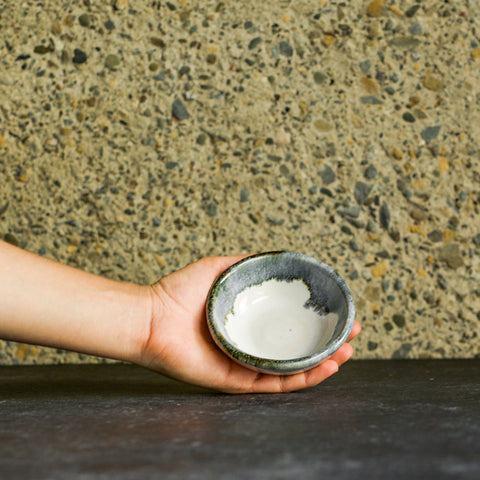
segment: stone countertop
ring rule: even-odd
[[[339,373],[315,388],[295,393],[271,395],[224,395],[176,382],[144,369],[127,365],[0,366],[0,414],[2,421],[0,432],[0,477],[14,480],[62,478],[80,479],[204,479],[326,478],[419,479],[478,479],[480,475],[480,409],[479,360],[430,360],[390,361],[355,361],[345,365]]]
[[[192,1],[164,2],[112,0],[25,2],[2,2],[0,10],[0,236],[13,244],[56,260],[112,278],[147,283],[202,256],[286,249],[307,253],[333,266],[348,282],[354,294],[363,333],[356,341],[356,358],[420,358],[477,357],[480,353],[480,252],[479,71],[480,67],[479,6],[477,1],[316,1],[244,2]],[[0,363],[93,362],[92,357],[9,342],[0,343]]]

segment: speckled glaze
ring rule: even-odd
[[[355,317],[354,301],[349,288],[343,279],[330,267],[314,258],[295,252],[280,251],[253,255],[233,265],[219,276],[212,286],[207,301],[206,307],[208,327],[213,338],[222,351],[237,362],[251,369],[265,373],[284,374],[291,374],[307,370],[317,365],[332,355],[347,339],[352,329]],[[238,349],[229,339],[225,326],[226,315],[231,311],[237,295],[249,286],[256,285],[271,279],[286,281],[300,279],[309,287],[310,295],[309,306],[323,313],[335,312],[339,319],[332,338],[322,349],[308,356],[287,360],[273,360],[250,355]]]

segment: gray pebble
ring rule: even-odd
[[[207,141],[208,136],[204,133],[200,133],[202,134],[199,134],[196,140],[196,143],[200,145],[205,145]]]
[[[369,351],[373,351],[377,349],[378,345],[378,342],[368,341],[367,344],[367,348]]]
[[[378,98],[374,96],[362,96],[361,99],[362,104],[377,105],[383,104],[383,101]]]
[[[401,313],[395,313],[392,318],[393,322],[398,326],[396,327],[402,328],[404,327],[406,322],[405,320],[405,316]]]
[[[395,83],[397,83],[399,81],[399,77],[398,73],[394,72],[390,77],[390,80]]]
[[[408,32],[412,35],[422,35],[423,31],[421,24],[418,22],[412,22],[408,28]]]
[[[358,204],[363,205],[366,201],[373,187],[372,186],[360,181],[359,181],[355,183],[354,192],[354,197]]]
[[[478,234],[477,235],[473,237],[473,243],[478,247],[480,247],[480,233]]]
[[[437,278],[437,283],[439,287],[443,290],[447,290],[448,286],[448,282],[440,273]]]
[[[87,60],[87,56],[85,52],[77,48],[75,48],[74,51],[74,56],[72,60],[74,64],[82,64],[86,62]]]
[[[442,241],[443,239],[443,234],[441,230],[433,230],[433,231],[428,233],[427,236],[432,242],[437,243]]]
[[[328,77],[327,76],[327,75],[321,72],[316,72],[313,74],[314,82],[319,85],[324,84]]]
[[[405,112],[402,116],[403,120],[409,123],[414,123],[416,120],[412,113],[408,112]]]
[[[212,202],[208,205],[207,212],[208,215],[213,217],[217,215],[217,204],[214,202]]]
[[[438,137],[440,130],[441,126],[431,126],[433,127],[428,127],[424,129],[421,133],[421,136],[426,143],[429,144],[430,142]]]
[[[321,187],[320,189],[320,193],[327,196],[331,198],[334,198],[335,196],[335,194],[329,189],[325,187]]]
[[[375,233],[378,231],[377,225],[370,219],[369,219],[367,223],[366,229],[368,232]]]
[[[106,30],[111,31],[115,29],[115,24],[110,20],[108,20],[104,22],[104,26]]]
[[[249,199],[249,191],[244,189],[243,188],[240,192],[240,202],[242,202],[243,203],[248,201]]]
[[[321,177],[325,185],[328,185],[334,182],[336,178],[336,175],[332,168],[327,165],[325,165],[324,169],[320,172],[318,173]]]
[[[279,219],[272,217],[267,217],[267,221],[271,224],[275,226],[279,226],[283,225],[283,224],[285,220],[283,219]]]
[[[390,45],[394,47],[405,48],[414,48],[419,46],[421,42],[421,41],[413,36],[397,36],[392,39],[389,43]]]
[[[281,54],[287,57],[292,57],[293,53],[293,49],[291,45],[286,41],[281,41],[278,46],[280,54]]]
[[[386,22],[385,21],[384,30],[387,31],[391,31],[395,26],[395,24],[391,18],[388,18]]]
[[[432,292],[426,292],[423,294],[423,298],[427,304],[431,305],[435,305],[437,301],[437,300],[435,296]]]
[[[382,291],[385,293],[389,290],[390,286],[390,280],[386,279],[382,280]]]
[[[359,247],[357,243],[354,240],[350,240],[349,242],[349,246],[353,252],[357,252],[359,251]]]
[[[318,189],[317,185],[314,185],[310,187],[309,190],[308,190],[311,195],[315,195],[317,193]]]
[[[91,25],[91,21],[92,19],[90,15],[86,13],[82,14],[81,14],[78,19],[79,20],[79,24],[84,27],[88,27]]]
[[[357,270],[355,270],[349,275],[349,279],[351,280],[354,280],[358,278],[359,278],[359,274]]]
[[[401,280],[399,279],[395,279],[394,284],[393,286],[394,290],[399,291],[403,289],[403,284]]]
[[[4,236],[4,241],[14,246],[18,246],[19,244],[19,243],[16,237],[11,233],[6,233]]]
[[[153,77],[155,80],[164,81],[166,80],[166,74],[163,70],[162,72],[160,72],[154,76]]]
[[[356,218],[347,217],[346,220],[356,228],[358,229],[362,229],[365,228],[365,224],[362,220],[354,219]]]
[[[374,165],[369,165],[365,171],[364,176],[368,179],[372,179],[376,177],[378,172]]]
[[[172,104],[172,116],[178,120],[178,121],[182,121],[189,118],[190,116],[189,112],[188,111],[180,98],[176,98]]]
[[[439,259],[447,264],[447,266],[453,269],[456,269],[464,265],[464,261],[460,250],[460,246],[456,243],[450,242],[445,245],[439,249],[438,254]]]
[[[262,41],[261,37],[255,37],[249,42],[248,49],[251,50],[255,49],[261,42]]]
[[[391,218],[389,209],[388,205],[385,201],[381,206],[379,212],[379,217],[380,225],[386,230],[388,230],[390,224],[390,220]]]
[[[394,351],[391,358],[394,359],[403,359],[408,357],[408,355],[412,349],[412,344],[410,343],[404,343],[400,348]]]
[[[360,214],[360,208],[355,206],[354,207],[350,207],[344,208],[339,209],[338,212],[340,215],[347,216],[353,218],[358,218]]]
[[[412,6],[405,11],[405,15],[408,19],[409,18],[413,17],[420,8],[421,6],[420,4],[416,4]]]
[[[370,70],[371,66],[371,63],[369,59],[366,60],[361,62],[360,62],[359,66],[362,71],[363,72],[367,74]]]
[[[105,66],[111,70],[116,70],[116,68],[121,62],[120,58],[117,55],[113,54],[109,54],[105,59]]]

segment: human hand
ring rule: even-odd
[[[149,288],[152,304],[150,326],[138,363],[172,377],[186,382],[230,393],[269,392],[285,392],[313,386],[321,382],[336,372],[340,366],[352,356],[353,350],[348,342],[360,333],[361,327],[357,321],[347,342],[328,359],[316,367],[306,372],[292,375],[271,375],[259,373],[239,365],[224,354],[216,345],[210,335],[205,317],[205,305],[209,290],[216,278],[232,264],[244,258],[244,255],[234,257],[211,257],[202,259],[178,271],[163,278]]]

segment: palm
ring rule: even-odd
[[[259,374],[243,367],[232,361],[219,350],[210,336],[205,319],[205,302],[210,288],[216,277],[232,264],[243,257],[213,257],[200,260],[164,278],[152,286],[153,312],[150,335],[145,349],[142,364],[184,381],[229,392],[280,391],[294,390],[317,384],[335,372],[352,354],[351,348],[347,343],[329,360],[312,370],[303,374],[282,376]],[[358,333],[360,325],[356,324],[352,337]]]

